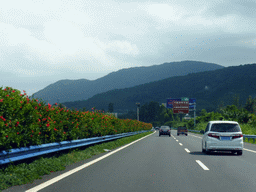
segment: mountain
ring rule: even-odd
[[[114,103],[114,112],[123,112],[127,110],[136,110],[136,102],[140,102],[142,105],[151,101],[156,101],[160,103],[166,103],[166,98],[180,98],[182,97],[195,98],[197,103],[196,107],[198,111],[205,109],[208,111],[214,111],[223,101],[223,104],[228,105],[232,104],[235,96],[239,96],[242,105],[250,95],[256,98],[256,64],[247,64],[245,65],[226,67],[221,69],[190,74],[176,77],[172,77],[162,80],[144,84],[129,88],[112,90],[104,93],[98,94],[87,100],[83,101],[67,102],[63,104],[69,108],[75,108],[79,109],[84,107],[88,110],[94,107],[99,110],[103,109],[108,110],[108,103]]]
[[[190,73],[196,73],[204,71],[210,71],[218,69],[225,68],[223,66],[215,64],[196,61],[184,61],[180,62],[165,63],[160,65],[156,65],[145,67],[138,67],[122,69],[111,73],[101,78],[94,80],[78,79],[80,80],[61,80],[52,84],[37,92],[33,94],[33,98],[40,98],[46,102],[52,104],[57,102],[60,103],[71,101],[85,100],[99,93],[102,93],[110,90],[127,88],[142,84],[160,80],[175,76],[181,76],[186,75]]]

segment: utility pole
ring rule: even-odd
[[[196,125],[196,103],[192,103],[194,104],[194,129]]]
[[[137,102],[136,104],[137,106],[137,119],[139,122],[139,111],[140,103]]]

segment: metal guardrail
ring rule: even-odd
[[[251,138],[253,139],[253,144],[255,142],[256,136],[256,135],[243,135],[243,140],[245,140],[245,138],[248,138],[248,143]]]
[[[12,162],[29,158],[49,153],[51,153],[67,149],[75,148],[93,144],[101,142],[103,142],[120,138],[138,134],[141,133],[151,131],[149,130],[147,131],[142,131],[125,133],[112,135],[105,135],[107,136],[89,138],[77,140],[68,141],[64,141],[57,143],[53,143],[43,144],[38,146],[34,146],[24,147],[16,149],[12,149],[8,152],[4,151],[4,150],[0,152],[0,165]]]

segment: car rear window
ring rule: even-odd
[[[222,123],[218,124],[214,124],[211,126],[211,130],[209,131],[220,132],[241,132],[241,129],[238,124],[237,124]]]

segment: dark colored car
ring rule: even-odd
[[[186,127],[178,127],[177,132],[177,136],[180,136],[178,135],[183,134],[187,136],[188,135],[188,131]]]
[[[155,130],[159,130],[159,127],[155,127]]]
[[[159,130],[159,136],[164,135],[169,135],[170,138],[171,134],[171,128],[168,126],[161,126]]]

